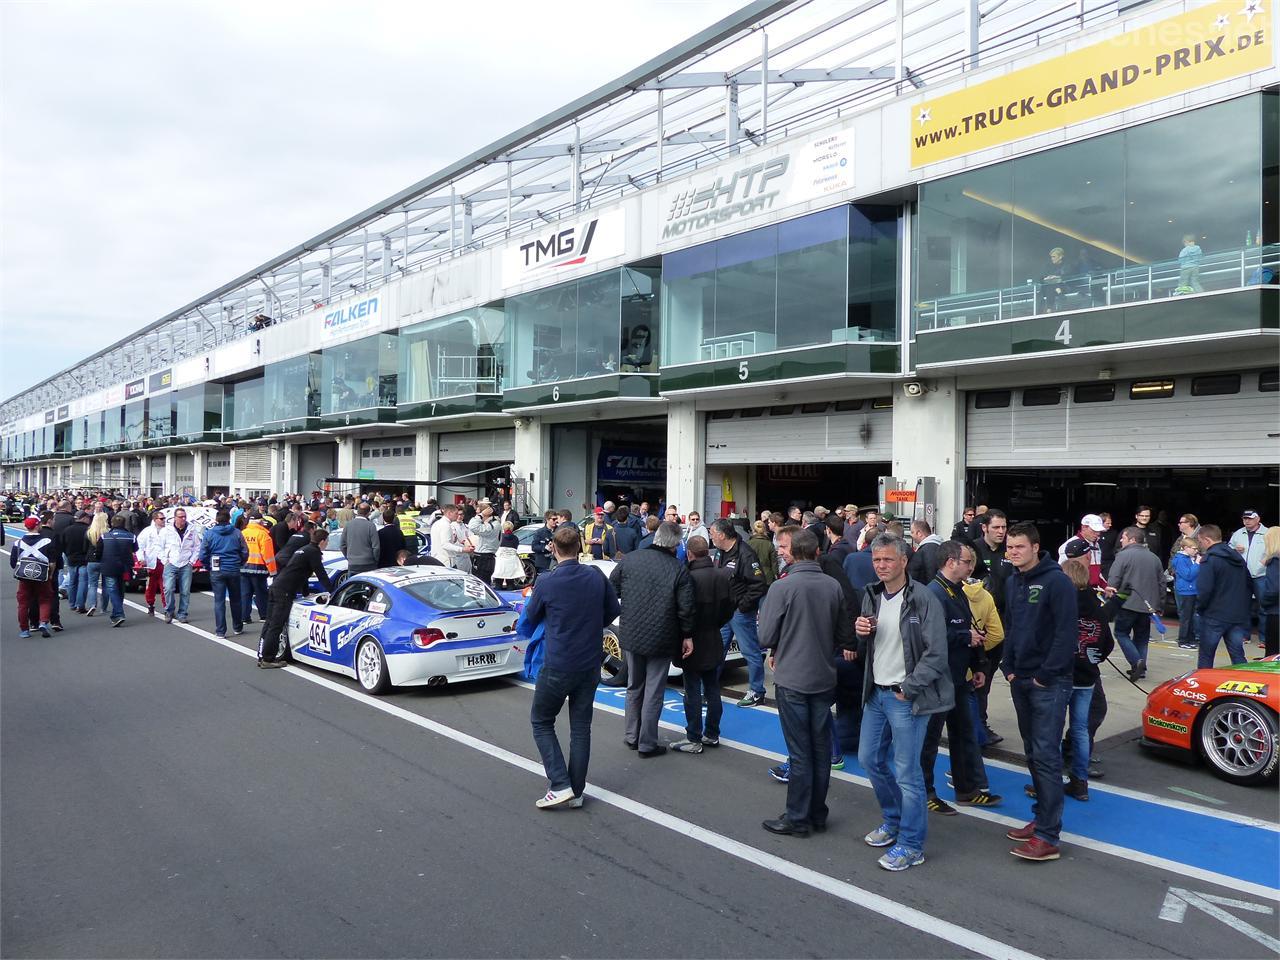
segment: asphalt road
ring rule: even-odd
[[[306,668],[258,671],[248,647],[214,642],[210,598],[193,597],[192,630],[165,625],[131,608],[124,628],[66,613],[67,630],[47,640],[18,638],[7,562],[0,581],[0,947],[3,957],[813,956],[1274,957],[1280,882],[1239,882],[1242,866],[1275,877],[1276,790],[1233,788],[1198,769],[1143,755],[1133,743],[1115,742],[1108,751],[1109,782],[1125,789],[1069,809],[1066,830],[1108,839],[1067,844],[1057,863],[1029,864],[1009,856],[1004,824],[1018,809],[931,820],[926,864],[899,875],[882,872],[860,837],[879,822],[873,796],[854,773],[835,777],[830,832],[809,839],[775,838],[758,825],[781,810],[783,789],[762,774],[775,752],[754,733],[775,721],[766,711],[727,717],[743,747],[642,761],[621,746],[622,721],[601,692],[587,804],[581,811],[538,812],[532,803],[545,789],[528,728],[528,689],[503,680],[368,699],[352,681]],[[1188,848],[1216,837],[1236,852],[1221,863],[1222,874],[1141,852],[1168,813],[1184,826]],[[1164,791],[1179,784],[1208,798],[1202,805]]]

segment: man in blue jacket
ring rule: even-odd
[[[1221,528],[1212,524],[1203,524],[1198,533],[1202,554],[1197,581],[1196,609],[1200,618],[1198,668],[1212,667],[1219,643],[1224,638],[1232,664],[1246,662],[1244,645],[1249,633],[1253,588],[1245,558],[1237,551],[1223,542]]]
[[[601,571],[578,563],[583,540],[574,526],[561,526],[552,539],[552,549],[557,562],[555,568],[539,576],[520,620],[531,631],[544,625],[544,662],[538,673],[530,713],[533,735],[549,781],[549,791],[535,802],[539,809],[582,806],[589,760],[594,699],[600,676],[603,628],[617,618],[621,609],[615,590]],[[568,768],[555,730],[555,720],[567,700],[569,705],[570,753]]]
[[[1078,642],[1078,612],[1074,585],[1050,555],[1040,550],[1039,532],[1032,523],[1012,525],[1007,533],[1005,557],[1015,570],[1006,583],[1004,652],[1001,668],[1011,686],[1012,697],[1036,796],[1033,806],[1034,821],[1007,832],[1009,839],[1020,842],[1010,853],[1024,859],[1037,861],[1058,860],[1064,800],[1061,741],[1072,684],[1073,668]]]
[[[111,602],[111,625],[118,628],[125,623],[123,596],[123,586],[126,575],[133,570],[137,544],[135,536],[126,529],[126,517],[121,513],[111,519],[111,527],[101,539],[101,555],[100,568],[103,579],[104,592]]]
[[[214,599],[215,631],[218,637],[226,638],[226,601],[230,601],[233,631],[235,635],[243,634],[240,581],[241,566],[248,560],[248,548],[243,536],[231,523],[229,511],[222,509],[215,515],[215,525],[204,536],[201,549],[201,559],[205,569],[209,572]]]

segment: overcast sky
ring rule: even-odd
[[[0,352],[6,358],[0,396],[6,399],[366,207],[624,72],[738,8],[739,0],[556,0],[551,5],[501,0],[469,3],[192,0],[155,2],[0,0]]]

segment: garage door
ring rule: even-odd
[[[711,465],[838,462],[854,463],[891,460],[892,438],[892,408],[888,397],[881,400],[859,400],[716,412],[708,415],[706,434],[706,464]]]
[[[337,444],[330,442],[300,445],[295,450],[297,491],[305,493],[322,489],[326,478],[335,475],[337,459]]]
[[[462,462],[504,462],[513,461],[515,456],[515,428],[440,434],[439,443],[439,463]]]
[[[230,449],[213,450],[208,453],[207,466],[207,484],[212,487],[228,487],[231,481],[230,460]]]
[[[414,479],[416,465],[415,450],[416,438],[412,436],[390,437],[367,439],[361,443],[359,468],[363,470],[372,470],[374,479],[406,480]]]
[[[272,447],[268,445],[240,446],[235,450],[233,484],[251,490],[271,490],[271,463]]]
[[[174,480],[175,492],[192,492],[194,481],[194,459],[191,453],[177,453],[174,460]]]
[[[967,396],[967,467],[1021,467],[1274,465],[1280,458],[1280,441],[1275,432],[1277,398],[1273,373],[1253,372],[1116,381],[972,392]]]

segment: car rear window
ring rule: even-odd
[[[502,602],[485,584],[473,578],[461,577],[435,577],[401,585],[401,589],[410,596],[438,610],[449,612],[484,609],[501,606]]]

